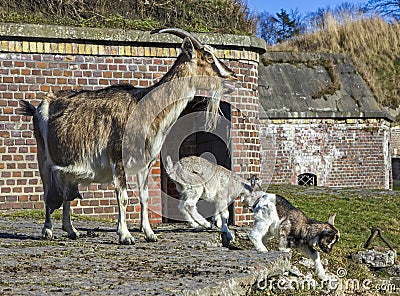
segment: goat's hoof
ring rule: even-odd
[[[149,235],[145,235],[145,240],[148,242],[157,242],[158,238],[157,240],[157,235],[156,235],[153,233]]]
[[[224,232],[221,233],[222,246],[228,248],[230,243],[231,239],[228,238],[228,233]]]
[[[42,231],[42,239],[50,240],[53,239],[53,233],[51,229],[47,228],[43,228]]]
[[[79,232],[72,232],[68,234],[68,238],[74,240],[78,239],[80,235],[79,236]]]
[[[133,236],[129,234],[130,235],[123,236],[125,237],[120,237],[119,242],[121,243],[119,244],[128,245],[133,245],[134,243],[134,238]]]

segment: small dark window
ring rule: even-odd
[[[306,173],[298,175],[297,179],[297,183],[298,185],[311,186],[317,186],[317,176],[314,174],[309,173]]]

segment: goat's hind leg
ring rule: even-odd
[[[67,183],[64,190],[63,195],[63,208],[62,225],[62,229],[68,233],[68,237],[71,239],[76,239],[79,237],[79,233],[72,224],[71,220],[70,205],[70,201],[75,200],[73,199],[78,198],[82,199],[78,189],[78,184],[76,183]]]
[[[71,239],[76,239],[79,237],[79,233],[76,229],[72,224],[71,220],[70,207],[70,201],[64,201],[63,204],[63,208],[62,225],[62,229],[68,233],[68,237]]]
[[[46,216],[44,225],[42,229],[42,238],[45,239],[49,239],[47,240],[53,239],[53,228],[51,220],[51,210],[46,204]]]
[[[185,209],[185,204],[186,198],[184,194],[182,194],[179,203],[178,208],[182,215],[183,215],[184,221],[188,223],[190,227],[197,229],[195,230],[200,230],[204,229],[201,225],[197,223]]]
[[[211,223],[204,218],[197,210],[197,203],[201,195],[201,188],[193,188],[185,191],[185,199],[183,202],[180,207],[181,212],[186,216],[186,215],[190,217],[190,220],[195,222],[196,223],[201,227],[208,229],[212,228],[212,223]]]

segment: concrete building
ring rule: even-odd
[[[260,134],[262,147],[261,152],[264,158],[270,158],[269,162],[274,162],[274,172],[261,168],[263,179],[276,183],[305,184],[321,186],[331,186],[390,189],[392,185],[391,174],[390,124],[393,119],[387,113],[377,102],[365,82],[357,72],[349,59],[341,54],[294,53],[268,53],[263,56],[263,62],[259,68],[259,93],[262,110],[260,114],[261,128]]]

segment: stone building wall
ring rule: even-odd
[[[273,119],[262,125],[260,135],[273,135],[274,147],[262,145],[262,154],[267,152],[271,155],[271,149],[276,154],[274,170],[271,183],[283,183],[298,184],[298,176],[302,174],[312,174],[317,176],[317,186],[374,188],[391,189],[391,153],[389,145],[390,135],[390,128],[387,121],[376,119],[348,119],[344,120],[334,119]],[[271,172],[263,171],[263,179],[268,179],[266,174]]]
[[[32,130],[33,126],[30,119],[17,115],[16,110],[19,106],[19,100],[25,99],[37,106],[46,93],[69,89],[80,90],[94,90],[118,83],[129,83],[135,86],[144,87],[152,85],[169,70],[180,52],[181,39],[168,35],[150,36],[148,32],[69,28],[52,26],[20,25],[2,24],[0,28],[0,170],[0,210],[43,208],[42,186],[36,160],[36,144]],[[225,99],[232,105],[232,137],[234,156],[232,160],[232,167],[234,171],[246,177],[259,170],[258,115],[258,68],[259,52],[263,50],[263,44],[258,38],[212,34],[198,36],[201,40],[216,47],[216,54],[225,61],[238,75],[238,90]],[[117,214],[117,206],[112,185],[93,184],[86,187],[80,187],[84,200],[73,201],[73,212],[110,218],[115,218]],[[150,219],[153,223],[162,221],[161,177],[160,160],[152,168],[149,187],[150,201]],[[131,198],[128,206],[129,218],[132,222],[138,222],[140,209],[137,190],[132,190],[129,194]],[[240,225],[251,217],[246,213],[235,217]]]

